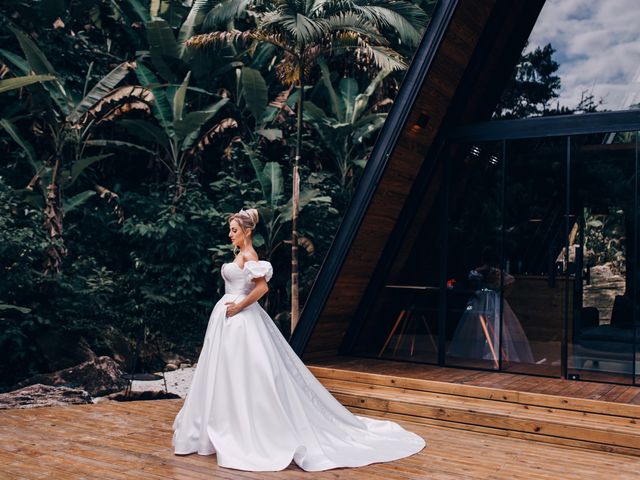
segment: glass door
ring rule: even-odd
[[[561,365],[563,330],[568,294],[575,280],[575,271],[561,260],[568,237],[567,185],[567,149],[565,137],[547,137],[507,141],[506,149],[504,244],[504,262],[511,279],[505,298],[505,317],[508,321],[505,330],[505,342],[511,345],[511,351],[503,360],[503,370],[559,377],[562,373]]]

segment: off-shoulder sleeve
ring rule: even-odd
[[[265,277],[266,282],[270,280],[273,274],[273,268],[269,261],[260,260],[258,261],[249,261],[245,262],[244,267],[249,273],[250,278],[255,279],[253,278]]]

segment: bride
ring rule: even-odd
[[[267,291],[273,271],[270,263],[259,259],[252,245],[252,233],[258,221],[257,209],[242,210],[229,217],[229,236],[235,248],[239,248],[234,261],[222,265],[221,274],[225,282],[225,293],[213,308],[192,382],[184,403],[174,421],[172,445],[176,454],[216,455],[218,466],[251,471],[278,471],[287,468],[292,460],[304,471],[318,471],[341,467],[355,467],[395,460],[417,453],[425,447],[425,441],[419,436],[402,428],[398,423],[354,415],[335,399],[306,367],[292,349],[258,301]]]

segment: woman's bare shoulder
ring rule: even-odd
[[[250,251],[252,252],[247,252],[243,254],[241,254],[243,259],[243,263],[249,261],[259,261],[259,257],[255,251]]]

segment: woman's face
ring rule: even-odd
[[[240,248],[244,243],[244,235],[241,228],[239,224],[236,220],[232,220],[229,225],[229,237],[232,243]]]

